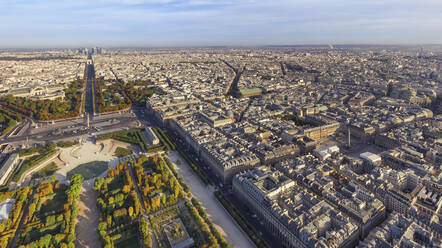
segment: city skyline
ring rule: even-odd
[[[29,49],[24,52],[13,49],[0,50],[0,247],[139,247],[288,248],[353,248],[442,247],[442,176],[440,167],[442,160],[442,46],[353,46],[316,46],[245,48],[104,49],[100,47],[69,49]]]
[[[181,47],[214,46],[254,46],[312,44],[442,44],[442,35],[438,30],[442,25],[442,3],[435,1],[416,2],[412,1],[369,1],[359,2],[341,1],[337,3],[330,1],[260,1],[249,0],[229,1],[195,0],[185,1],[177,0],[102,0],[91,3],[83,0],[68,3],[50,0],[30,1],[6,1],[0,3],[1,36],[0,47],[7,48],[73,47],[97,45],[107,47]]]
[[[91,0],[0,0],[0,248],[72,247],[93,248],[205,248],[407,248],[442,247],[442,31],[442,0]]]

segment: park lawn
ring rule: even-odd
[[[57,141],[57,146],[59,147],[66,148],[71,147],[80,143],[77,141],[59,141],[58,143]]]
[[[124,185],[124,181],[122,179],[118,178],[113,180],[111,180],[113,181],[108,184],[108,191],[111,192],[112,192],[118,189],[119,190],[121,190]]]
[[[121,147],[117,147],[114,154],[117,157],[124,157],[130,155],[134,154],[133,153],[133,151],[129,149]]]
[[[117,248],[139,248],[139,238],[135,235],[130,238],[129,238],[117,243],[115,246]]]
[[[97,137],[97,140],[115,139],[116,140],[136,145],[138,145],[142,151],[146,151],[148,147],[139,129],[132,129],[134,130],[129,130],[120,132],[107,134]]]
[[[142,166],[145,170],[147,169],[151,169],[155,171],[156,171],[156,166],[152,160],[146,160],[148,161],[144,161],[142,164]]]
[[[32,157],[25,160],[22,165],[13,177],[13,181],[16,182],[18,181],[23,173],[29,169],[43,162],[53,155],[58,151],[56,150],[49,150],[41,154],[32,156]]]
[[[54,212],[62,211],[63,210],[63,206],[66,202],[67,198],[66,197],[61,195],[58,195],[53,198],[54,199],[46,200],[43,204],[41,208],[40,213],[42,216],[46,216],[51,214]]]
[[[63,209],[63,205],[66,203],[67,199],[65,192],[66,191],[68,187],[67,186],[63,184],[59,189],[55,189],[53,194],[51,195],[53,196],[48,196],[48,199],[43,203],[39,212],[40,216],[41,217],[42,217],[53,214],[55,212],[62,211]]]
[[[95,177],[101,174],[108,169],[108,163],[104,161],[94,161],[92,162],[86,163],[78,166],[67,173],[67,179],[70,180],[73,175],[78,174],[82,175],[84,177],[84,181]]]
[[[32,179],[34,179],[46,177],[53,175],[58,169],[57,164],[56,166],[55,162],[51,162],[51,163],[40,170],[32,175]]]

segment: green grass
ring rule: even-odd
[[[126,156],[134,154],[133,153],[133,151],[129,149],[121,147],[117,147],[115,151],[114,155],[118,157],[122,157]]]
[[[36,148],[33,147],[23,150],[22,149],[19,153],[20,156],[26,156],[36,153],[42,153],[47,151],[50,150],[48,146],[46,145],[47,146],[43,146]]]
[[[163,130],[159,128],[154,128],[152,129],[157,136],[160,140],[163,145],[168,149],[166,150],[174,150],[176,149],[176,145],[171,138],[167,132],[168,131]]]
[[[156,166],[155,165],[153,162],[154,161],[148,160],[146,162],[145,160],[142,164],[142,167],[145,169],[150,169],[154,170]]]
[[[135,235],[135,237],[130,238],[120,242],[119,243],[115,245],[115,247],[120,248],[136,248],[140,247],[139,244],[138,239]]]
[[[51,162],[51,163],[40,170],[34,174],[32,175],[32,179],[42,178],[45,177],[53,175],[54,173],[58,168],[55,162]]]
[[[139,146],[142,151],[146,151],[148,147],[141,134],[139,129],[132,129],[134,130],[129,130],[125,131],[112,133],[103,135],[97,137],[97,141],[109,139],[113,139],[132,144],[137,145]]]
[[[65,195],[58,193],[60,194],[55,195],[55,196],[53,199],[47,200],[44,202],[39,213],[40,217],[43,218],[49,215],[53,215],[55,213],[63,210],[63,206],[66,202],[67,199]]]
[[[58,143],[57,141],[57,146],[59,147],[66,148],[71,147],[80,143],[76,141],[59,141]]]
[[[82,175],[84,177],[84,181],[95,177],[106,171],[108,167],[108,163],[104,161],[94,161],[92,162],[86,163],[78,166],[67,173],[67,179],[70,180],[73,175],[78,174]]]
[[[19,169],[15,174],[13,178],[13,181],[17,182],[20,178],[23,173],[29,169],[41,163],[46,160],[50,157],[54,155],[57,151],[58,150],[51,150],[49,151],[39,155],[36,155],[24,161],[22,165]]]

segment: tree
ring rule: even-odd
[[[110,208],[114,208],[115,206],[115,198],[111,196],[108,200],[108,205],[112,207]]]
[[[143,237],[143,242],[146,247],[152,247],[152,241],[151,237],[149,233],[149,228],[148,223],[143,217],[140,222],[140,231]]]
[[[124,195],[121,193],[120,193],[116,195],[116,201],[119,205],[120,207],[123,203],[124,199]]]
[[[152,199],[151,206],[152,204],[152,208],[154,211],[160,208],[160,205],[161,201],[160,197],[153,197]]]
[[[52,245],[56,246],[61,243],[61,242],[65,237],[65,235],[63,234],[56,234],[53,239],[53,243],[55,243]]]
[[[131,205],[128,209],[128,213],[130,217],[133,217],[134,210],[132,206]]]
[[[165,194],[163,194],[162,197],[161,201],[164,207],[165,206],[166,206],[167,199]]]
[[[141,234],[144,236],[142,237],[147,237],[145,236],[149,235],[149,229],[147,221],[143,218],[141,218],[140,224],[140,228]]]
[[[94,185],[93,189],[97,191],[99,191],[101,188],[105,180],[104,178],[96,178],[94,182]]]
[[[53,225],[55,222],[55,217],[54,215],[50,215],[46,217],[45,225],[48,226]]]
[[[107,217],[107,225],[110,226],[112,225],[112,217],[113,216],[109,215]]]
[[[42,247],[49,247],[49,246],[51,242],[52,236],[51,234],[48,234],[44,235],[44,236],[40,238],[39,242],[39,246]]]
[[[67,236],[67,240],[68,244],[69,244],[75,241],[76,239],[75,235],[74,234],[70,234]]]
[[[131,190],[130,185],[126,185],[128,184],[124,185],[122,190],[124,194],[128,194],[130,191]]]
[[[47,145],[47,146],[50,150],[54,150],[56,148],[56,144],[53,142],[49,142]]]
[[[106,231],[107,227],[107,226],[106,222],[100,222],[97,228],[97,229],[99,232],[104,231]]]
[[[82,185],[84,179],[82,175],[78,174],[74,174],[70,181],[70,186],[68,190],[66,192],[67,196],[72,198],[74,199],[78,199]]]
[[[64,215],[60,214],[58,215],[56,220],[58,221],[56,222],[60,222],[63,221],[63,216]]]
[[[178,198],[180,191],[180,189],[178,185],[175,185],[173,189],[175,199],[176,198]]]
[[[31,218],[32,217],[35,211],[36,207],[36,206],[35,202],[33,202],[29,205],[28,212],[29,210],[28,214]]]

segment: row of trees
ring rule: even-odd
[[[170,149],[174,150],[176,149],[184,159],[186,162],[194,171],[206,185],[207,185],[211,184],[211,180],[209,178],[205,173],[182,148],[178,145],[177,144],[168,132],[159,128],[155,128],[157,129],[153,129],[155,133],[159,138],[163,144],[165,144],[166,147],[169,151]]]
[[[212,235],[214,235],[217,240],[218,244],[223,248],[230,248],[230,246],[226,241],[221,235],[215,227],[203,209],[201,205],[196,198],[193,197],[191,201],[193,205],[197,210],[199,214],[204,220],[207,224]]]
[[[181,147],[177,147],[177,150],[182,157],[183,157],[186,162],[194,171],[206,185],[212,184],[209,178],[205,173]]]
[[[143,244],[147,247],[152,247],[152,239],[149,233],[149,225],[147,221],[143,218],[141,218],[140,223],[140,232],[142,236],[143,240]]]
[[[36,153],[40,153],[40,154],[48,151],[53,150],[56,148],[56,144],[52,142],[49,143],[43,146],[44,145],[42,145],[35,147],[31,147],[27,149],[23,149],[19,151],[19,156],[21,157],[31,155]]]
[[[181,186],[184,192],[189,193],[190,191],[190,189],[181,177],[180,178],[174,167],[174,165],[173,165],[168,157],[164,157],[164,160],[170,171],[174,174],[175,178],[177,178],[178,182]]]
[[[167,131],[162,130],[159,128],[154,128],[152,129],[161,141],[166,147],[167,151],[171,150],[175,150],[176,149],[176,145],[172,140],[168,134]]]
[[[207,226],[207,225],[203,219],[202,219],[197,210],[190,202],[186,202],[186,207],[188,208],[191,215],[196,224],[201,232],[203,233],[204,237],[207,242],[208,247],[213,248],[218,248],[220,247],[218,242],[216,238],[210,231]]]

